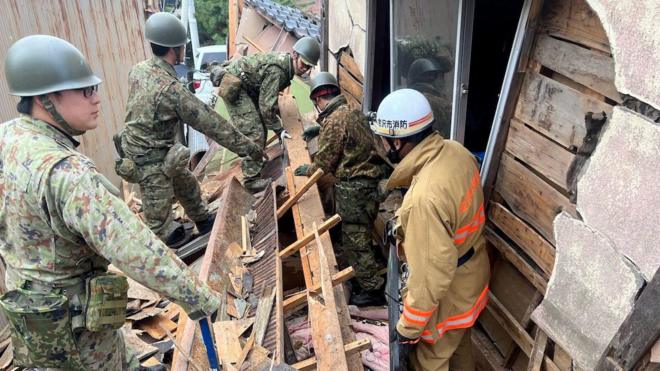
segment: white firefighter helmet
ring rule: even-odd
[[[395,91],[387,95],[378,107],[376,118],[371,124],[371,128],[374,133],[381,136],[392,138],[403,138],[411,136],[420,132],[425,129],[433,123],[434,118],[432,110],[428,101],[423,94],[413,89],[404,88]]]

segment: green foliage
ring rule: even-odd
[[[221,44],[225,44],[228,31],[228,0],[195,0],[195,16],[197,21],[200,45]]]
[[[279,3],[279,4],[291,7],[296,7],[296,2],[293,0],[274,0],[274,2]]]

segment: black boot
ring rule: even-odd
[[[210,214],[205,220],[197,222],[195,224],[199,234],[204,235],[208,233],[212,230],[214,224],[215,218],[215,214]]]
[[[181,224],[177,222],[172,222],[172,227],[170,232],[165,239],[165,244],[169,247],[176,250],[191,240],[191,233],[186,233],[186,228]]]

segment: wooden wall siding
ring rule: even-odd
[[[363,84],[364,78],[357,64],[352,56],[345,50],[341,51],[338,59],[337,72],[337,78],[342,92],[346,97],[350,105],[354,108],[360,109],[362,107],[363,95]]]
[[[516,370],[537,369],[542,365],[546,369],[570,370],[571,362],[564,351],[544,335],[539,333],[529,317],[542,298],[553,270],[555,255],[553,223],[555,217],[561,210],[577,217],[576,207],[569,200],[567,173],[586,134],[585,119],[586,112],[604,112],[610,116],[614,105],[621,100],[614,84],[614,63],[605,33],[597,17],[584,0],[547,0],[544,5],[538,30],[520,91],[511,93],[517,95],[509,122],[508,131],[491,199],[488,206],[488,222],[485,235],[494,257],[491,284],[492,297],[487,310],[480,319],[480,326],[502,356],[502,366]],[[546,348],[553,357],[546,354]]]

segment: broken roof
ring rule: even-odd
[[[297,38],[301,38],[307,36],[313,37],[320,41],[320,20],[311,14],[307,14],[300,10],[292,7],[282,5],[270,0],[247,0],[246,4],[254,9],[274,24],[288,32],[294,34]]]

